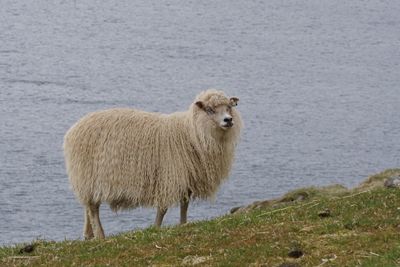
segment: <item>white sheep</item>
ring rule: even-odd
[[[168,114],[151,113],[127,108],[112,109],[90,113],[82,118],[67,131],[64,140],[64,152],[67,172],[73,189],[78,199],[85,207],[84,237],[88,239],[95,238],[104,238],[104,233],[99,216],[99,207],[102,202],[107,202],[114,211],[121,209],[140,207],[157,207],[155,225],[159,227],[168,208],[173,205],[180,202],[180,224],[186,223],[189,199],[207,199],[214,195],[222,181],[227,178],[233,161],[235,148],[239,137],[242,124],[240,116],[235,107],[239,99],[235,97],[227,98],[222,91],[211,89],[199,94],[187,111]]]

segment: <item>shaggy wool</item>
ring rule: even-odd
[[[223,130],[195,103],[200,100],[206,106],[212,108],[222,105],[230,105],[230,99],[226,97],[222,91],[208,90],[198,95],[187,111],[169,114],[151,113],[128,108],[120,108],[94,112],[85,116],[69,129],[64,138],[64,151],[67,171],[73,190],[82,204],[87,205],[107,202],[113,210],[133,208],[140,206],[166,208],[186,198],[195,199],[205,199],[213,197],[222,181],[228,177],[234,157],[235,148],[238,141],[242,124],[240,116],[236,108],[232,107],[231,114],[235,123],[231,129]]]

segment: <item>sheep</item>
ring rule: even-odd
[[[117,108],[89,113],[73,125],[66,133],[63,146],[67,173],[74,193],[85,209],[85,220],[83,234],[85,239],[105,238],[99,215],[100,203],[107,202],[113,211],[142,207],[154,207],[158,209],[154,225],[160,227],[168,208],[180,202],[180,224],[186,223],[189,200],[213,198],[220,184],[228,177],[234,157],[234,153],[240,134],[242,123],[239,113],[235,107],[240,99],[236,97],[227,98],[222,91],[210,89],[200,93],[187,111],[169,114],[153,113],[127,108]]]

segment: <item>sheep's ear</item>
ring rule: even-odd
[[[238,104],[239,98],[235,97],[231,97],[230,100],[230,105],[233,106],[237,106]]]
[[[204,103],[202,101],[198,101],[194,103],[201,109],[204,109]]]

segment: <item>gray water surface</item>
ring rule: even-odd
[[[136,0],[106,1],[20,1],[2,0],[0,14],[0,245],[42,238],[56,240],[81,238],[84,212],[70,189],[63,162],[62,147],[63,136],[69,127],[87,112],[113,107],[131,107],[167,113],[186,109],[200,91],[210,87],[216,87],[240,98],[239,106],[245,126],[230,179],[223,185],[214,202],[197,202],[189,210],[189,220],[206,219],[225,214],[230,208],[257,200],[276,197],[292,189],[304,186],[339,183],[353,187],[370,174],[400,165],[400,2],[387,0],[377,1],[318,0],[302,1],[277,0],[267,1],[140,1]],[[150,226],[154,218],[155,210],[141,209],[114,214],[104,205],[101,216],[107,234]],[[173,224],[178,221],[178,210],[174,209],[167,214],[166,223]]]

